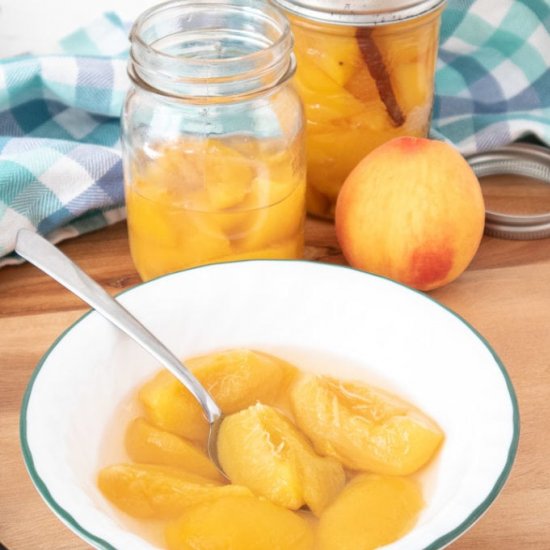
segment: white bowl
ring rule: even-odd
[[[249,347],[271,352],[304,367],[344,377],[359,373],[364,380],[383,385],[416,404],[439,423],[446,435],[445,444],[424,478],[427,504],[414,530],[386,548],[411,550],[443,548],[471,527],[497,496],[510,472],[518,444],[519,418],[513,387],[502,364],[487,342],[465,321],[425,295],[388,280],[349,268],[298,261],[247,261],[201,267],[169,275],[138,286],[120,295],[118,299],[182,358],[226,348]],[[95,483],[97,472],[105,459],[103,448],[106,429],[120,411],[120,404],[160,367],[148,354],[94,311],[85,315],[59,338],[40,362],[27,389],[21,416],[21,440],[28,470],[43,499],[67,526],[96,548],[127,550],[149,550],[156,547],[131,531],[99,493]]]

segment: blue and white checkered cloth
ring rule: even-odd
[[[550,2],[546,0],[449,0],[443,17],[438,64],[436,74],[436,94],[432,126],[434,135],[447,138],[465,154],[491,149],[525,137],[534,137],[550,146]]]
[[[126,74],[127,36],[128,26],[113,14],[107,14],[101,20],[63,40],[54,54],[46,56],[25,55],[0,61],[0,258],[0,266],[19,261],[12,253],[17,230],[22,227],[34,228],[54,242],[105,226],[124,218],[122,169],[119,146],[119,117],[128,83]],[[440,52],[436,76],[436,93],[432,135],[452,141],[464,153],[490,149],[530,135],[550,145],[550,3],[546,0],[448,0],[442,23]]]
[[[17,230],[24,227],[34,229],[54,242],[90,231],[125,218],[120,140],[119,117],[129,82],[127,77],[128,27],[115,14],[107,14],[88,28],[77,31],[63,40],[51,55],[39,56],[28,54],[0,61],[0,258],[0,266],[19,262],[13,253]]]

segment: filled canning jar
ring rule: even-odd
[[[433,98],[435,65],[437,57],[440,17],[445,0],[291,0],[274,0],[289,16],[295,39],[295,54],[298,62],[296,85],[305,105],[307,120],[308,185],[307,192],[307,208],[310,213],[331,219],[340,187],[352,170],[365,155],[382,143],[399,136],[426,136],[429,129]]]
[[[303,228],[305,212],[305,150],[304,117],[300,99],[291,83],[295,67],[289,22],[277,8],[263,0],[176,0],[153,7],[138,18],[131,33],[129,72],[133,85],[127,97],[123,114],[122,132],[126,203],[131,254],[140,276],[146,280],[168,272],[211,262],[256,258],[298,258],[303,254]]]

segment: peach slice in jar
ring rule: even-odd
[[[133,165],[126,183],[126,196],[131,250],[134,260],[143,279],[149,279],[164,273],[197,265],[210,263],[230,256],[234,252],[233,243],[240,238],[246,221],[271,203],[259,206],[257,210],[250,212],[249,204],[253,198],[257,172],[268,166],[271,160],[269,156],[255,155],[249,146],[248,155],[238,149],[236,140],[227,143],[214,139],[181,139],[154,150],[156,157]],[[304,231],[301,226],[302,212],[298,210],[291,219],[298,233]],[[291,161],[292,149],[285,152],[287,164]]]
[[[219,226],[213,214],[197,212],[180,208],[169,204],[167,196],[154,201],[140,194],[141,183],[137,182],[133,191],[127,193],[127,207],[129,214],[130,247],[134,262],[143,280],[149,280],[162,274],[186,268],[193,265],[210,263],[230,254],[232,250],[230,240]]]
[[[128,183],[131,188],[135,179],[140,179],[141,187],[138,192],[152,200],[157,200],[157,194],[163,194],[168,198],[167,203],[191,210],[202,211],[215,211],[233,207],[243,201],[250,189],[250,184],[255,175],[254,165],[252,160],[230,145],[216,139],[181,138],[175,141],[150,149],[154,151],[155,157],[134,166]]]
[[[254,162],[238,151],[219,140],[210,139],[204,154],[204,183],[208,197],[208,204],[209,210],[214,211],[235,207],[241,203],[250,191],[255,172]]]
[[[246,222],[242,227],[241,239],[235,241],[235,251],[242,254],[249,252],[260,258],[257,251],[267,248],[275,247],[281,242],[292,240],[303,247],[303,227],[305,215],[305,194],[306,184],[305,177],[301,180],[297,178],[284,181],[273,181],[258,179],[256,183],[256,201],[250,203],[250,208],[246,215]],[[294,256],[280,256],[286,258]],[[259,198],[264,194],[264,199]]]
[[[224,471],[233,483],[246,486],[252,490],[254,494],[265,497],[276,504],[296,511],[305,504],[318,516],[343,487],[345,482],[345,474],[341,465],[337,460],[317,456],[309,442],[290,420],[275,408],[258,403],[253,406],[225,418],[220,428],[218,439],[218,456]]]
[[[309,46],[314,40],[307,31],[297,26],[295,32],[295,52],[297,59],[297,77],[295,81],[296,88],[304,102],[308,123],[308,132],[311,123],[325,123],[356,114],[362,110],[362,102],[356,99],[345,87],[356,71],[362,64],[357,43],[352,34],[343,36],[333,37],[332,45],[338,37],[338,48],[334,51],[330,51],[325,44],[317,44],[314,49]]]
[[[230,414],[247,407],[259,401],[274,404],[295,375],[296,369],[291,365],[279,359],[263,353],[246,349],[235,349],[188,359],[186,364],[201,383],[209,392],[225,414]],[[157,427],[203,445],[207,442],[208,425],[201,408],[193,397],[174,376],[164,370],[140,389],[139,397],[149,421]]]
[[[292,408],[297,425],[311,440],[318,453],[336,458],[348,469],[394,475],[409,475],[420,469],[433,457],[443,440],[443,433],[436,423],[412,405],[380,389],[358,382],[346,382],[327,377],[305,375],[293,385],[290,395]]]
[[[165,532],[166,546],[170,550],[314,550],[314,536],[312,526],[304,519],[286,509],[254,496],[235,495],[222,497],[212,502],[197,505],[187,509],[180,519],[168,525]]]
[[[358,44],[354,39],[355,29],[342,27],[335,30],[333,26],[316,24],[314,33],[308,30],[307,25],[304,21],[303,25],[293,25],[293,31],[295,42],[294,48],[300,70],[303,76],[303,80],[317,82],[314,78],[308,78],[311,74],[312,65],[322,71],[339,86],[344,86],[357,68],[361,63],[361,55]],[[316,34],[321,26],[325,32],[321,41]]]
[[[433,83],[437,51],[439,25],[437,23],[438,17],[437,13],[426,16],[420,20],[396,24],[395,29],[374,29],[372,35],[384,57],[384,61],[388,71],[397,101],[408,119],[410,111],[416,108],[423,107],[429,112],[433,97]]]
[[[363,104],[363,111],[355,115],[330,124],[320,124],[308,126],[307,144],[310,157],[308,167],[308,182],[310,186],[324,196],[334,205],[337,198],[343,182],[356,165],[363,159],[368,152],[395,135],[395,130],[386,122],[387,118],[378,103]]]
[[[362,111],[362,102],[356,98],[346,89],[338,85],[325,74],[317,66],[312,66],[309,70],[313,75],[306,80],[297,80],[296,87],[305,104],[305,108],[308,120],[307,128],[309,132],[311,124],[327,123],[354,115]]]
[[[398,540],[413,528],[424,504],[420,489],[415,481],[408,478],[362,474],[353,479],[321,516],[317,532],[316,545],[317,550],[371,550]]]

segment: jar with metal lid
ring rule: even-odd
[[[172,271],[216,261],[257,258],[298,258],[303,254],[303,226],[305,214],[305,159],[304,118],[301,102],[291,82],[295,67],[289,22],[277,8],[263,0],[176,0],[153,7],[138,18],[131,33],[129,72],[133,85],[127,97],[123,115],[123,150],[129,238],[132,256],[138,271],[144,280]]]
[[[382,143],[396,137],[406,135],[424,137],[428,134],[433,100],[434,77],[438,46],[440,17],[445,0],[317,0],[272,0],[285,10],[290,19],[295,39],[295,52],[298,65],[296,83],[306,108],[307,124],[308,177],[307,206],[310,213],[331,219],[340,187],[350,172],[365,155]]]

